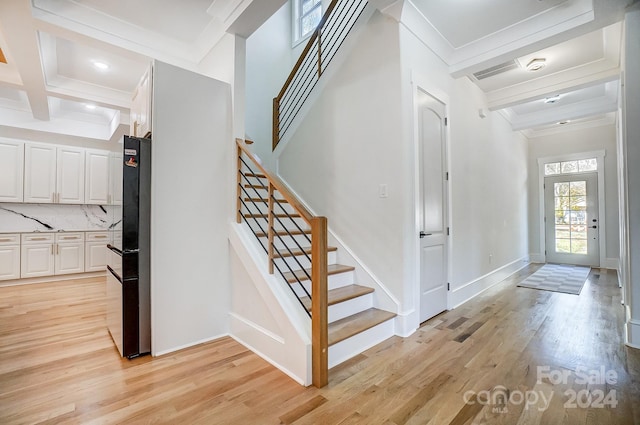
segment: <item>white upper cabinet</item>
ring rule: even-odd
[[[132,96],[131,114],[130,135],[137,137],[145,137],[151,132],[152,114],[152,66],[150,66],[142,77]]]
[[[24,202],[37,203],[54,203],[56,195],[56,158],[57,150],[56,146],[27,143],[25,144],[24,179]]]
[[[57,150],[57,178],[56,183],[57,191],[56,202],[66,204],[83,204],[85,200],[85,149],[81,148],[67,147],[59,147]]]
[[[24,159],[24,142],[7,139],[0,139],[0,202],[23,202],[23,181]]]
[[[87,149],[85,153],[85,204],[90,204],[105,205],[110,203],[109,194],[109,169],[110,165],[109,158],[109,151],[104,151]]]
[[[123,151],[118,152],[110,152],[110,172],[109,177],[110,181],[109,185],[110,189],[110,195],[109,204],[114,205],[122,205],[123,185],[122,186],[123,178]]]

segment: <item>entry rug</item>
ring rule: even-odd
[[[577,266],[571,265],[545,264],[544,266],[516,286],[579,295],[590,271],[590,267]]]

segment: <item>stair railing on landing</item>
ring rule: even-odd
[[[325,70],[339,49],[368,3],[368,0],[333,0],[330,4],[314,32],[311,36],[298,60],[278,95],[273,101],[273,142],[272,146],[274,150],[292,124]]]
[[[314,216],[287,188],[280,179],[266,170],[256,156],[251,153],[243,140],[236,138],[237,150],[237,223],[246,222],[269,257],[269,273],[273,274],[275,268],[287,282],[285,274],[292,275],[311,301],[310,313],[290,283],[289,285],[299,302],[312,319],[312,378],[314,386],[320,388],[328,384],[328,298],[327,221],[325,217]],[[311,245],[311,256],[307,253],[294,236],[303,235]],[[309,275],[296,257],[301,255],[305,256],[311,262],[311,274]],[[310,238],[294,219],[302,218],[312,230]],[[294,253],[284,239],[288,237],[299,249]],[[311,295],[302,284],[304,280],[311,280]],[[283,199],[296,211],[292,214],[281,204]],[[294,270],[286,256],[295,261],[302,271]],[[276,230],[276,221],[284,230]],[[266,191],[267,198],[260,194],[260,190]],[[267,236],[266,246],[261,237]],[[285,221],[294,226],[285,227]],[[284,248],[277,248],[277,241]],[[276,198],[276,192],[280,194],[281,198]],[[267,214],[261,213],[266,208]],[[280,250],[287,250],[284,254]],[[282,260],[278,266],[278,259]]]

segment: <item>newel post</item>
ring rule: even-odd
[[[312,232],[312,305],[311,311],[312,317],[312,377],[313,385],[319,388],[328,385],[328,311],[327,254],[327,219],[323,217],[314,217],[311,222]]]

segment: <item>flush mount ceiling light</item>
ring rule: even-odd
[[[554,96],[548,97],[544,99],[544,103],[548,104],[552,104],[557,102],[560,98],[560,95],[556,95]]]
[[[539,70],[543,69],[546,65],[546,59],[544,58],[534,58],[536,59],[532,59],[526,66],[526,69],[531,72],[539,71]]]
[[[565,125],[571,122],[570,120],[563,120],[565,121],[561,121],[556,124],[560,125]]]
[[[94,66],[94,67],[101,71],[105,71],[109,69],[109,65],[103,62],[99,61],[94,61],[92,62]]]
[[[98,107],[96,105],[92,104],[85,104],[85,108],[89,110],[94,110]]]

